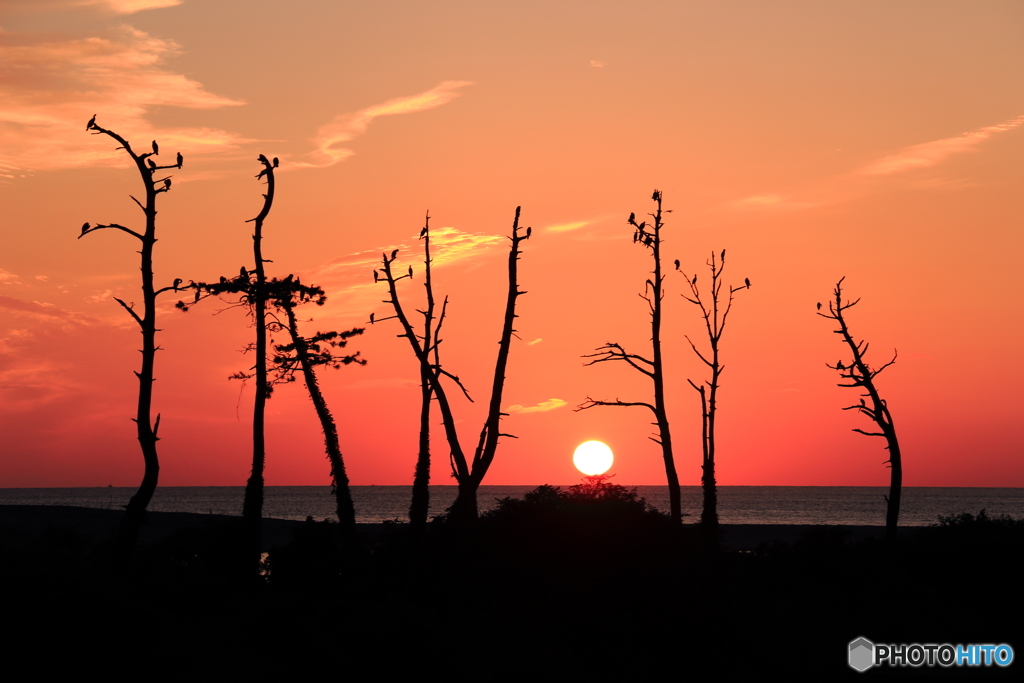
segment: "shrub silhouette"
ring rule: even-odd
[[[575,485],[566,490],[548,485],[541,486],[526,494],[523,499],[507,498],[499,500],[498,507],[481,515],[481,533],[492,545],[516,553],[538,554],[549,560],[554,558],[569,559],[617,554],[624,550],[637,551],[640,547],[664,541],[674,529],[670,518],[652,507],[634,489],[602,481]]]

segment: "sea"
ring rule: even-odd
[[[884,525],[888,487],[730,486],[720,486],[719,491],[719,514],[722,524],[841,525]],[[985,511],[989,517],[1004,515],[1024,519],[1024,488],[981,488],[903,487],[899,522],[903,526],[926,526],[936,524],[940,517]],[[0,505],[58,505],[119,510],[135,492],[134,488],[100,487],[94,488],[0,488]],[[150,503],[149,510],[206,514],[241,515],[244,487],[159,487]],[[270,486],[265,489],[264,517],[295,520],[335,518],[333,497],[327,486]],[[352,486],[352,492],[358,523],[407,522],[411,486]],[[502,498],[521,498],[536,486],[484,486],[478,492],[480,511],[492,510]],[[703,493],[700,486],[683,486],[682,493],[684,523],[698,521]],[[440,514],[455,501],[456,486],[431,485],[431,516]],[[636,486],[637,493],[661,512],[670,509],[667,486]]]

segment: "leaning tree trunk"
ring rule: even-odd
[[[325,448],[331,467],[332,484],[336,501],[336,511],[341,528],[343,538],[350,539],[355,536],[356,528],[355,512],[349,483],[340,447],[336,424],[320,389],[315,371],[309,357],[308,347],[305,339],[299,335],[293,307],[285,306],[288,323],[288,328],[311,400],[314,406],[324,434]]]

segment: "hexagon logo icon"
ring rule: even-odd
[[[849,647],[848,660],[850,667],[860,672],[865,671],[873,665],[874,655],[874,644],[863,637],[859,638],[849,643]]]

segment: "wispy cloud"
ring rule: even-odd
[[[354,253],[331,260],[302,277],[306,280],[324,287],[332,298],[334,304],[341,302],[341,315],[356,313],[366,314],[375,309],[379,311],[380,301],[387,291],[384,285],[373,281],[372,272],[380,268],[382,254],[399,249],[399,260],[395,265],[398,274],[404,273],[409,265],[413,266],[415,279],[422,277],[422,247],[414,236],[408,243],[392,244]],[[431,255],[434,268],[443,268],[452,264],[483,255],[493,247],[502,244],[505,240],[499,236],[465,232],[453,227],[431,228]]]
[[[788,210],[809,208],[816,205],[816,202],[799,201],[789,196],[768,192],[764,192],[737,200],[732,203],[733,208],[741,210]]]
[[[95,319],[81,314],[62,309],[53,304],[35,301],[27,301],[4,295],[0,295],[0,307],[16,313],[25,314],[37,319],[58,319],[77,324],[87,324],[99,322]]]
[[[542,338],[538,338],[531,341],[527,342],[526,341],[526,345],[531,346],[541,343],[543,341]]]
[[[0,283],[5,284],[22,284],[17,275],[0,268]]]
[[[458,90],[473,83],[469,81],[444,81],[431,89],[415,95],[395,98],[380,104],[370,106],[353,113],[338,115],[333,121],[320,127],[316,136],[313,140],[316,150],[308,154],[309,161],[299,161],[293,165],[304,167],[329,167],[353,155],[354,151],[341,145],[366,132],[371,122],[377,117],[413,113],[436,108],[449,102],[462,94]]]
[[[607,65],[604,62],[592,59],[589,62],[590,67],[601,68]]]
[[[548,232],[566,232],[576,230],[584,227],[593,223],[595,221],[589,220],[580,220],[582,221],[577,221],[552,225],[545,228]]]
[[[70,168],[86,165],[124,164],[123,154],[85,134],[85,126],[91,115],[100,114],[98,122],[131,139],[158,137],[165,148],[188,155],[232,149],[249,141],[232,132],[208,128],[157,128],[144,119],[150,107],[163,106],[204,109],[241,105],[245,103],[210,93],[198,82],[164,68],[163,62],[181,51],[175,42],[156,38],[128,26],[121,26],[110,36],[57,41],[32,41],[27,36],[0,45],[0,155],[0,175],[11,177],[38,169]]]
[[[527,407],[518,404],[509,406],[504,410],[509,413],[517,413],[521,414],[526,413],[545,412],[557,409],[566,406],[567,402],[558,398],[551,398],[536,405]]]
[[[1012,130],[1024,123],[1024,114],[999,124],[980,128],[955,137],[946,138],[907,147],[896,153],[877,160],[860,169],[859,173],[867,175],[883,175],[897,173],[919,168],[934,166],[944,161],[951,155],[974,151],[978,145],[998,133]]]
[[[181,4],[182,0],[78,0],[73,4],[81,6],[96,6],[118,14],[130,14],[145,10],[163,8],[175,6]]]

